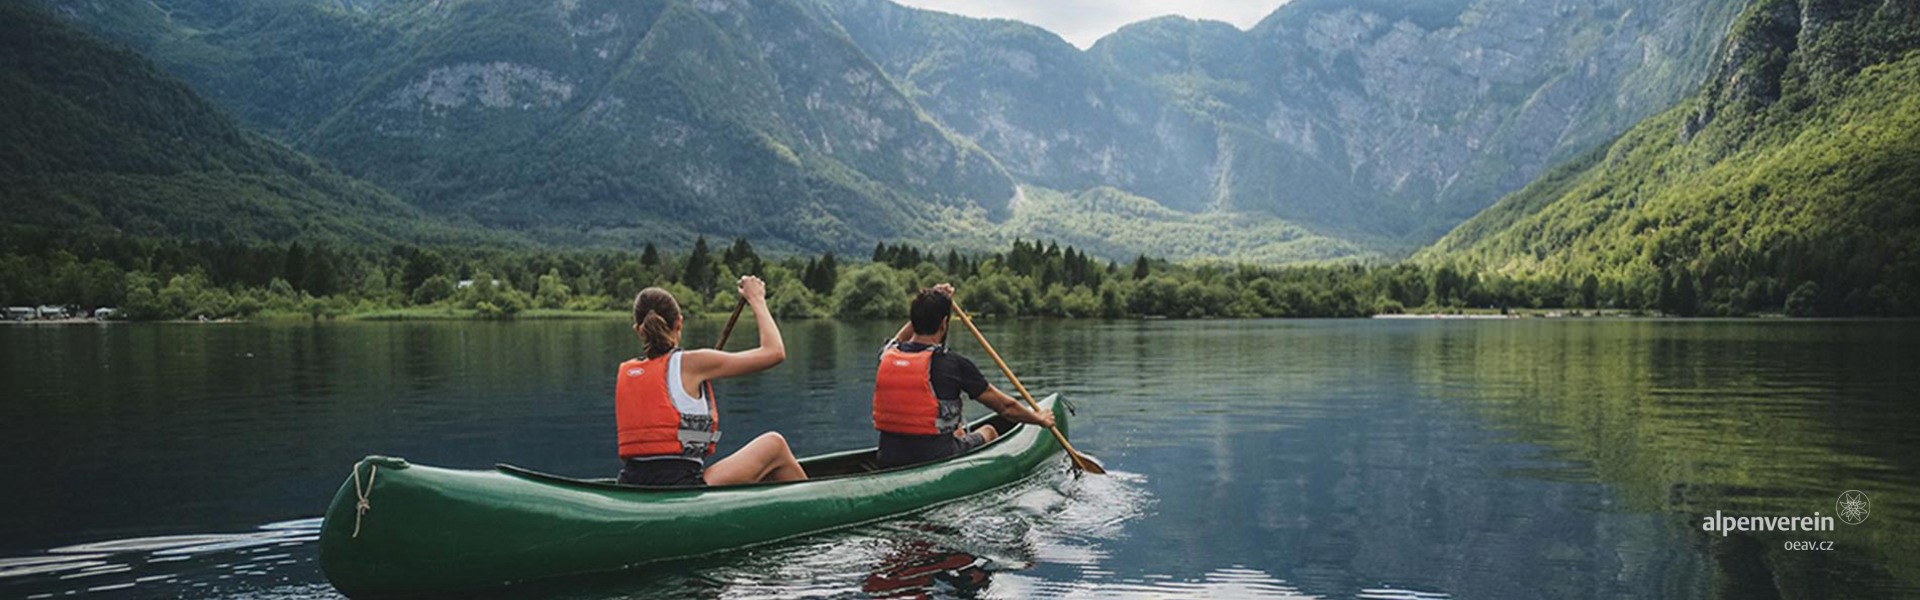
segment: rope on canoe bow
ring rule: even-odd
[[[374,481],[377,476],[378,465],[371,465],[365,488],[362,488],[357,466],[353,470],[353,479],[357,500],[355,508],[355,523],[351,538],[357,538],[361,528],[361,520],[365,513],[370,510],[370,495]]]

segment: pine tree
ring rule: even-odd
[[[1017,274],[1028,275],[1032,273],[1033,262],[1032,249],[1023,241],[1016,238],[1008,254],[1006,263],[1009,270]]]
[[[1672,274],[1662,270],[1660,274],[1655,299],[1655,305],[1661,312],[1670,314],[1675,313],[1676,300],[1673,286],[1674,282]]]
[[[321,248],[316,248],[306,253],[306,263],[303,273],[304,278],[300,284],[301,289],[315,296],[322,296],[334,294],[338,287],[338,275],[337,270],[327,251]]]
[[[735,242],[726,252],[723,257],[723,262],[735,273],[739,275],[758,274],[763,270],[762,262],[745,238],[736,238]]]
[[[716,273],[708,246],[703,236],[697,238],[696,243],[685,264],[680,283],[704,294],[710,293]]]
[[[653,243],[650,242],[646,244],[639,262],[649,269],[656,269],[661,265],[661,260],[657,249]]]
[[[837,283],[837,262],[833,253],[828,252],[816,263],[810,264],[803,277],[803,282],[809,289],[818,294],[831,294]]]
[[[1137,280],[1146,278],[1150,273],[1150,267],[1148,258],[1144,254],[1140,254],[1134,263],[1133,278]]]
[[[429,278],[435,275],[443,274],[446,268],[445,262],[437,253],[430,251],[414,251],[407,259],[402,272],[402,284],[409,295]]]
[[[308,265],[307,251],[298,242],[294,242],[288,247],[281,272],[282,277],[298,289],[304,289],[306,278],[306,269]]]
[[[1696,285],[1692,276],[1687,270],[1683,269],[1677,274],[1673,293],[1675,300],[1674,314],[1682,316],[1695,316],[1698,312],[1698,297],[1696,291]]]

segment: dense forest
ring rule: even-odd
[[[1574,308],[1697,314],[1702,300],[1694,281],[1682,278],[1604,285],[1596,277],[1519,279],[1456,269],[1448,265],[1352,264],[1277,267],[1179,264],[1143,256],[1127,262],[1107,261],[1058,243],[1015,241],[1003,251],[983,254],[935,253],[904,244],[877,244],[871,256],[761,256],[745,238],[720,247],[699,238],[691,248],[671,253],[648,243],[640,252],[413,246],[375,248],[290,244],[191,243],[106,237],[75,240],[70,235],[12,235],[0,244],[0,304],[121,308],[120,317],[132,319],[233,318],[396,318],[556,316],[626,310],[638,290],[653,285],[669,288],[693,314],[726,312],[735,300],[729,282],[739,275],[756,274],[768,281],[771,306],[782,317],[902,317],[911,291],[940,282],[955,282],[973,311],[990,315],[1082,318],[1353,317],[1402,312]],[[1761,309],[1811,315],[1810,307],[1789,296],[1785,305]]]
[[[67,25],[61,18],[18,2],[0,5],[0,145],[0,223],[13,226],[158,238],[276,241],[307,238],[342,243],[379,243],[400,240],[448,244],[479,244],[518,237],[513,233],[479,230],[427,215],[402,199],[251,130],[137,54]]]
[[[1598,277],[1604,289],[1665,285],[1691,300],[1683,314],[1736,315],[1784,307],[1791,314],[1920,315],[1920,129],[1920,14],[1910,2],[1831,3],[1808,0],[1755,1],[1732,31],[1718,74],[1706,81],[1700,94],[1630,130],[1611,146],[1564,165],[1472,218],[1423,254],[1479,270],[1533,277]]]

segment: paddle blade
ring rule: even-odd
[[[1100,462],[1089,455],[1073,452],[1069,456],[1075,469],[1095,474],[1105,474],[1106,470]]]

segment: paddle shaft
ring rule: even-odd
[[[736,304],[716,344],[715,349],[724,350],[724,347],[729,338],[732,331],[747,303],[743,296]]]
[[[746,304],[746,300],[743,296],[736,304],[715,346],[715,350],[723,350],[726,343]],[[711,402],[714,398],[712,383],[710,379],[705,382],[706,395]]]
[[[954,309],[979,343],[1013,385],[1034,412],[1038,413],[1040,408],[1032,396],[1006,363],[997,353],[974,323],[969,315],[957,302],[952,303]],[[1053,435],[1068,454],[1074,467],[1085,471],[1104,474],[1105,470],[1096,463],[1084,457],[1074,449],[1063,434],[1055,427],[1048,427]]]

